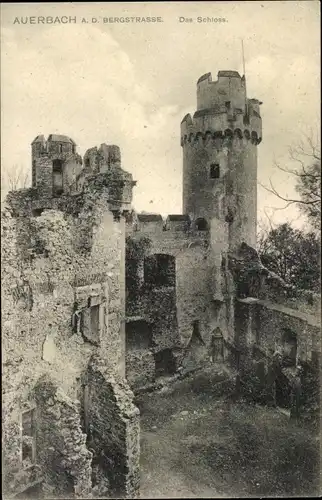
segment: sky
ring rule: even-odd
[[[38,134],[60,133],[72,137],[77,144],[79,153],[83,155],[88,148],[104,143],[120,145],[123,168],[132,173],[137,185],[134,189],[134,206],[137,210],[164,214],[182,212],[182,150],[180,146],[180,123],[185,113],[196,111],[196,82],[201,75],[211,71],[215,81],[218,70],[236,70],[243,74],[241,38],[244,44],[248,97],[262,100],[263,141],[258,147],[258,219],[265,220],[267,214],[275,224],[288,220],[296,224],[303,224],[295,207],[279,211],[285,204],[262,188],[260,184],[268,185],[271,180],[283,196],[294,197],[294,177],[279,171],[273,163],[278,162],[284,167],[294,167],[288,156],[288,147],[298,143],[305,134],[320,135],[320,5],[318,1],[198,2],[77,3],[1,4],[1,167],[6,172],[18,166],[28,172],[31,167],[30,144]],[[160,23],[104,23],[104,17],[161,17]],[[70,16],[77,21],[64,24],[33,24],[32,16],[55,17]],[[225,22],[197,22],[197,17],[225,18]],[[192,22],[180,22],[180,18],[192,19]],[[28,24],[20,23],[27,17]]]

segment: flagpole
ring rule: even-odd
[[[244,46],[243,39],[241,39],[242,50],[242,54],[243,70],[244,74],[245,92],[245,107],[246,117],[248,114],[247,95],[246,78],[245,61],[244,50]]]

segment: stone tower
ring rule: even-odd
[[[235,71],[219,71],[217,81],[212,81],[211,72],[204,75],[197,81],[197,110],[191,118],[190,113],[183,118],[181,125],[181,144],[183,148],[183,211],[191,217],[197,228],[200,224],[208,228],[214,218],[228,225],[229,248],[234,249],[243,241],[252,246],[256,245],[257,180],[257,146],[262,140],[262,127],[259,107],[262,103],[255,99],[247,99],[245,79]]]
[[[47,141],[43,135],[37,136],[31,144],[32,154],[32,187],[37,188],[40,193],[46,196],[58,196],[68,191],[70,185],[74,182],[77,175],[82,169],[82,159],[76,152],[76,144],[72,139],[64,135],[50,134]]]

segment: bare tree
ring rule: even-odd
[[[30,173],[23,166],[15,164],[10,168],[5,167],[1,168],[1,194],[2,200],[6,196],[9,191],[15,190],[23,188],[26,188],[30,186]]]
[[[257,227],[257,250],[260,254],[265,252],[267,245],[267,243],[268,237],[271,231],[276,225],[273,223],[271,218],[264,208],[263,212],[265,216],[264,218],[263,216],[258,220]]]
[[[295,198],[289,198],[281,195],[273,184],[271,179],[268,187],[260,183],[263,188],[285,202],[285,208],[295,204],[307,217],[312,227],[318,230],[321,226],[321,159],[320,146],[317,141],[313,140],[312,136],[305,136],[304,140],[301,140],[297,146],[289,148],[289,156],[295,167],[284,167],[275,161],[275,165],[279,170],[295,176],[295,189],[299,196]]]

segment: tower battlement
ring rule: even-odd
[[[178,238],[194,238],[197,236],[207,238],[209,235],[209,226],[207,222],[204,218],[199,218],[193,221],[188,215],[180,214],[168,214],[165,218],[160,214],[137,213],[127,225],[127,232],[135,235],[139,235],[145,233],[154,234],[158,234],[162,233],[165,237],[173,233]]]
[[[44,136],[45,135],[40,135],[35,138],[31,144],[32,148],[32,155],[33,159],[34,159],[43,155],[47,155],[59,159],[76,153],[76,144],[73,139],[69,138],[68,136],[57,134],[49,134],[47,141]]]
[[[253,144],[258,144],[262,139],[262,124],[260,114],[260,106],[261,102],[256,99],[247,99],[245,78],[240,76],[238,72],[234,71],[219,71],[217,80],[213,82],[211,73],[207,73],[199,78],[197,85],[197,109],[193,116],[187,114],[183,119],[181,123],[181,144],[199,142],[200,137],[205,140],[222,136],[230,137],[235,135],[240,138],[244,137],[251,140]]]
[[[212,110],[206,110],[212,113],[204,113],[201,115],[196,112],[192,118],[190,114],[186,115],[181,124],[181,146],[188,144],[195,145],[199,143],[203,145],[211,140],[222,139],[230,140],[234,137],[251,141],[251,143],[256,145],[260,143],[262,139],[262,125],[260,116],[254,115],[250,109],[249,124],[244,124],[244,114],[236,112],[230,115],[227,111],[215,112]]]
[[[208,109],[223,105],[230,100],[231,107],[234,108],[240,109],[245,113],[246,89],[245,78],[240,76],[237,71],[218,71],[218,79],[215,81],[212,80],[212,74],[208,73],[200,77],[197,83],[197,110]]]

